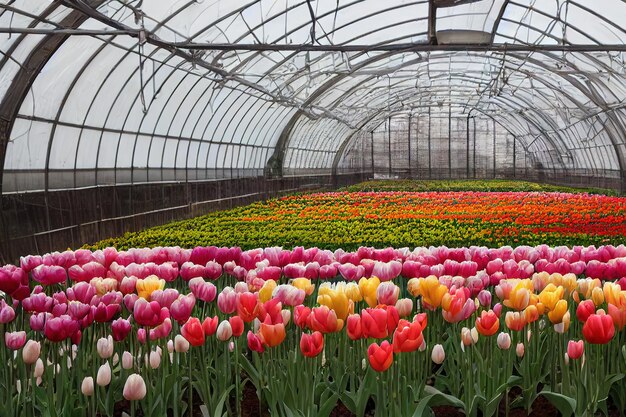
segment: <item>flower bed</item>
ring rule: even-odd
[[[200,245],[239,246],[245,249],[276,245],[291,247],[299,245],[320,247],[326,249],[355,249],[362,245],[404,247],[442,245],[458,247],[476,245],[494,246],[510,245],[514,246],[543,244],[558,245],[624,244],[626,233],[626,198],[585,194],[520,192],[500,192],[496,193],[468,191],[464,192],[432,192],[324,193],[290,196],[194,218],[100,242],[92,249],[113,246],[123,249],[161,245],[191,247]]]
[[[0,267],[0,320],[4,343],[0,351],[0,397],[5,415],[111,415],[122,406],[133,416],[139,409],[145,416],[182,415],[199,406],[209,415],[240,415],[243,387],[247,380],[254,386],[262,408],[276,415],[328,416],[339,402],[356,416],[363,416],[371,401],[378,416],[429,415],[431,407],[444,404],[462,410],[467,415],[493,416],[499,408],[522,408],[529,413],[539,396],[552,402],[563,415],[590,415],[609,408],[626,409],[625,359],[626,289],[626,246],[555,247],[544,246],[489,249],[484,247],[393,249],[360,248],[353,252],[297,248],[288,251],[276,247],[243,251],[237,247],[177,248],[80,250],[22,258],[20,265]]]

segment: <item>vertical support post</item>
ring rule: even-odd
[[[388,156],[388,165],[389,163],[388,169],[388,173],[391,178],[392,172],[392,162],[391,135],[391,116],[389,116],[388,121],[388,149],[389,153]]]
[[[428,115],[428,167],[429,179],[432,179],[432,174],[431,153],[431,110],[429,106]]]
[[[374,132],[373,130],[369,133],[371,133],[371,164],[372,178],[373,178],[375,173],[374,156]]]
[[[513,136],[513,177],[516,178],[516,138],[517,137]]]
[[[469,112],[466,121],[466,178],[468,178],[469,180],[470,174],[470,140],[469,125],[470,115]]]
[[[451,107],[452,105],[450,101],[449,105],[448,118],[448,162],[449,174],[449,178],[452,178],[452,158],[451,154],[452,148],[451,150],[452,145],[451,130]]]
[[[409,178],[412,178],[411,154],[411,129],[412,115],[410,112],[408,120],[408,132],[407,136],[408,144],[408,166]]]
[[[477,118],[473,117],[473,167],[474,165],[473,172],[473,178],[476,178],[476,119]]]
[[[415,133],[416,137],[416,146],[415,144],[416,152],[416,173],[418,178],[420,177],[419,166],[419,118],[418,116],[417,121]]]
[[[492,120],[493,124],[492,126],[493,128],[493,177],[495,180],[496,176],[496,125],[495,120]]]

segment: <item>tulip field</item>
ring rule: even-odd
[[[364,245],[382,248],[391,246],[396,248],[426,246],[468,247],[474,245],[491,247],[548,244],[554,246],[595,245],[624,243],[626,234],[626,199],[613,196],[578,193],[554,193],[519,191],[497,192],[458,191],[394,192],[348,192],[347,191],[288,196],[161,226],[103,241],[86,248],[101,249],[112,245],[120,249],[162,246],[237,246],[246,249],[276,246],[290,247],[301,246],[335,250],[355,250]]]
[[[530,412],[539,396],[552,402],[563,415],[589,416],[612,409],[625,410],[626,338],[626,246],[554,247],[542,246],[490,249],[483,247],[460,248],[372,249],[364,246],[353,252],[298,248],[287,250],[275,247],[244,251],[236,247],[218,247],[85,250],[22,257],[20,264],[0,268],[0,290],[5,293],[0,308],[4,346],[0,374],[3,415],[36,416],[114,415],[122,407],[128,415],[181,416],[196,408],[208,416],[241,415],[243,387],[251,384],[259,399],[260,415],[328,416],[339,402],[353,415],[427,416],[442,403],[462,410],[466,415],[494,416],[503,409]]]
[[[13,265],[0,266],[0,416],[285,416],[289,417],[384,416],[567,416],[626,415],[626,245],[626,198],[579,193],[444,191],[363,192],[357,191],[288,196],[126,235],[77,250],[25,256]]]

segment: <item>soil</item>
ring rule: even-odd
[[[243,388],[242,417],[271,417],[269,412],[265,406],[261,407],[254,386],[248,382]],[[543,396],[539,396],[533,404],[531,413],[527,416],[525,408],[513,408],[509,410],[508,417],[560,417],[561,415],[555,407]],[[464,417],[465,415],[461,410],[448,406],[435,406],[433,410],[435,417]],[[356,417],[340,401],[330,414],[330,417]],[[114,417],[121,417],[123,412],[129,413],[130,403],[126,400],[116,403]],[[608,417],[620,417],[619,410],[612,404],[610,404]],[[369,401],[366,413],[366,417],[373,417],[375,412],[373,401]],[[505,402],[503,398],[498,411],[498,417],[505,417]],[[509,404],[519,396],[519,392],[512,390],[509,394]],[[202,417],[202,413],[199,407],[194,407],[193,417]],[[199,404],[200,399],[194,394],[194,403]],[[138,410],[135,417],[143,417],[143,413]],[[168,411],[168,417],[172,417],[172,413]]]

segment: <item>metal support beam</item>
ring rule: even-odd
[[[494,120],[492,120],[493,124],[492,126],[493,128],[493,177],[495,180],[496,176],[496,128],[496,124]]]
[[[466,121],[466,178],[470,179],[469,178],[470,174],[470,142],[469,125],[470,115],[469,112]]]
[[[474,116],[473,121],[473,178],[476,178],[476,119]]]
[[[516,178],[516,143],[517,141],[515,135],[513,138],[513,177]]]
[[[408,164],[409,178],[413,177],[412,176],[411,155],[411,127],[412,115],[410,112],[408,120],[408,132],[407,136],[408,146]]]
[[[451,124],[451,103],[449,103],[448,114],[448,162],[449,178],[452,178],[452,158],[451,154],[452,150],[452,145]]]
[[[433,175],[432,163],[431,156],[432,158],[432,153],[431,151],[432,149],[430,141],[430,106],[428,109],[428,179],[432,179]]]
[[[373,130],[369,133],[371,133],[371,162],[372,178],[374,177],[375,173],[374,154],[374,132]]]
[[[391,178],[392,172],[392,158],[391,137],[391,120],[392,122],[391,116],[389,116],[388,121],[388,165],[388,174]]]

